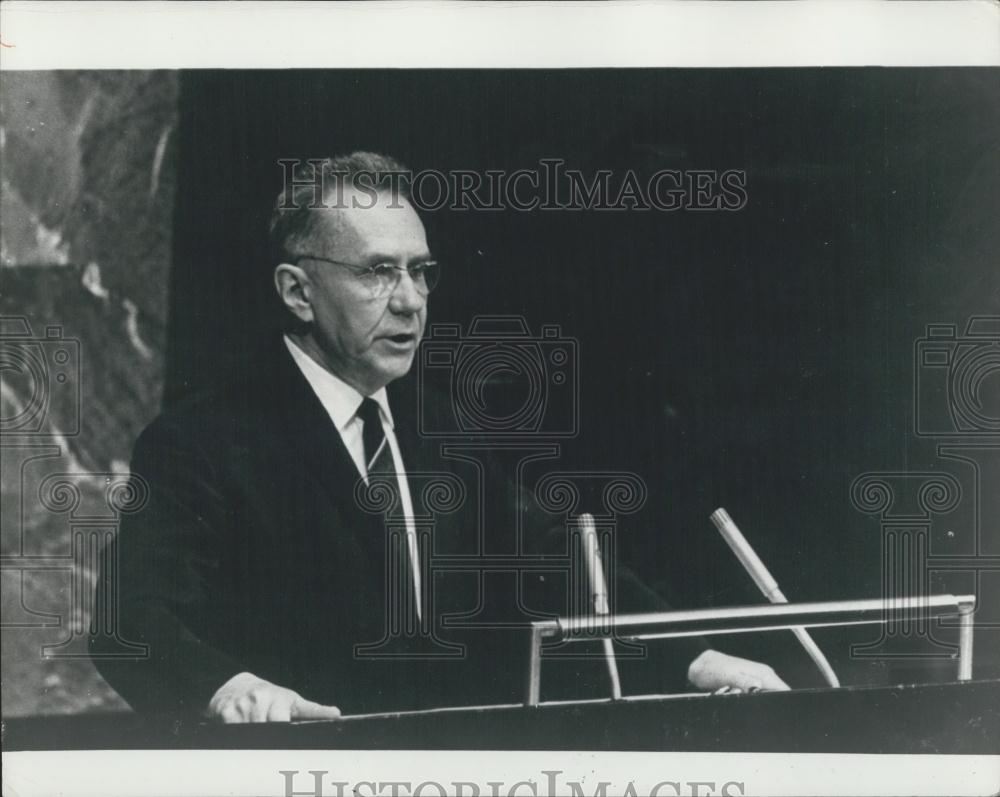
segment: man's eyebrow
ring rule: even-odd
[[[366,263],[370,265],[386,262],[395,262],[397,258],[391,255],[375,252],[363,258]],[[435,259],[434,255],[428,251],[420,255],[410,257],[407,261],[408,265],[424,262]]]

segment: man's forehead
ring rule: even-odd
[[[326,200],[327,207],[313,211],[318,218],[317,228],[323,238],[341,247],[356,249],[369,247],[380,240],[401,245],[423,244],[425,232],[418,215],[406,198],[386,192],[373,193],[346,187],[340,195],[335,194]]]

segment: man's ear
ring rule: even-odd
[[[274,270],[274,284],[280,298],[291,313],[303,323],[310,323],[315,319],[310,299],[311,287],[307,273],[301,267],[282,262]]]

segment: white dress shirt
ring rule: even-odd
[[[368,481],[363,439],[363,422],[356,414],[365,396],[315,361],[286,335],[284,341],[294,361],[307,380],[328,414],[345,445],[361,477]],[[369,396],[379,405],[382,426],[395,463],[399,493],[405,520],[417,616],[422,617],[420,568],[413,508],[403,461],[394,431],[394,423],[385,387]]]

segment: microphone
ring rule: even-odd
[[[788,603],[775,580],[724,508],[718,508],[710,517],[711,522],[715,525],[744,568],[767,599],[772,603]],[[832,687],[840,687],[840,682],[828,661],[804,627],[791,627],[792,631],[821,672],[827,683]]]
[[[592,605],[597,615],[609,615],[610,611],[607,586],[604,573],[600,547],[593,516],[589,513],[585,513],[580,516],[580,524],[583,552]],[[602,643],[614,700],[622,697],[620,682],[612,639],[603,637]]]

